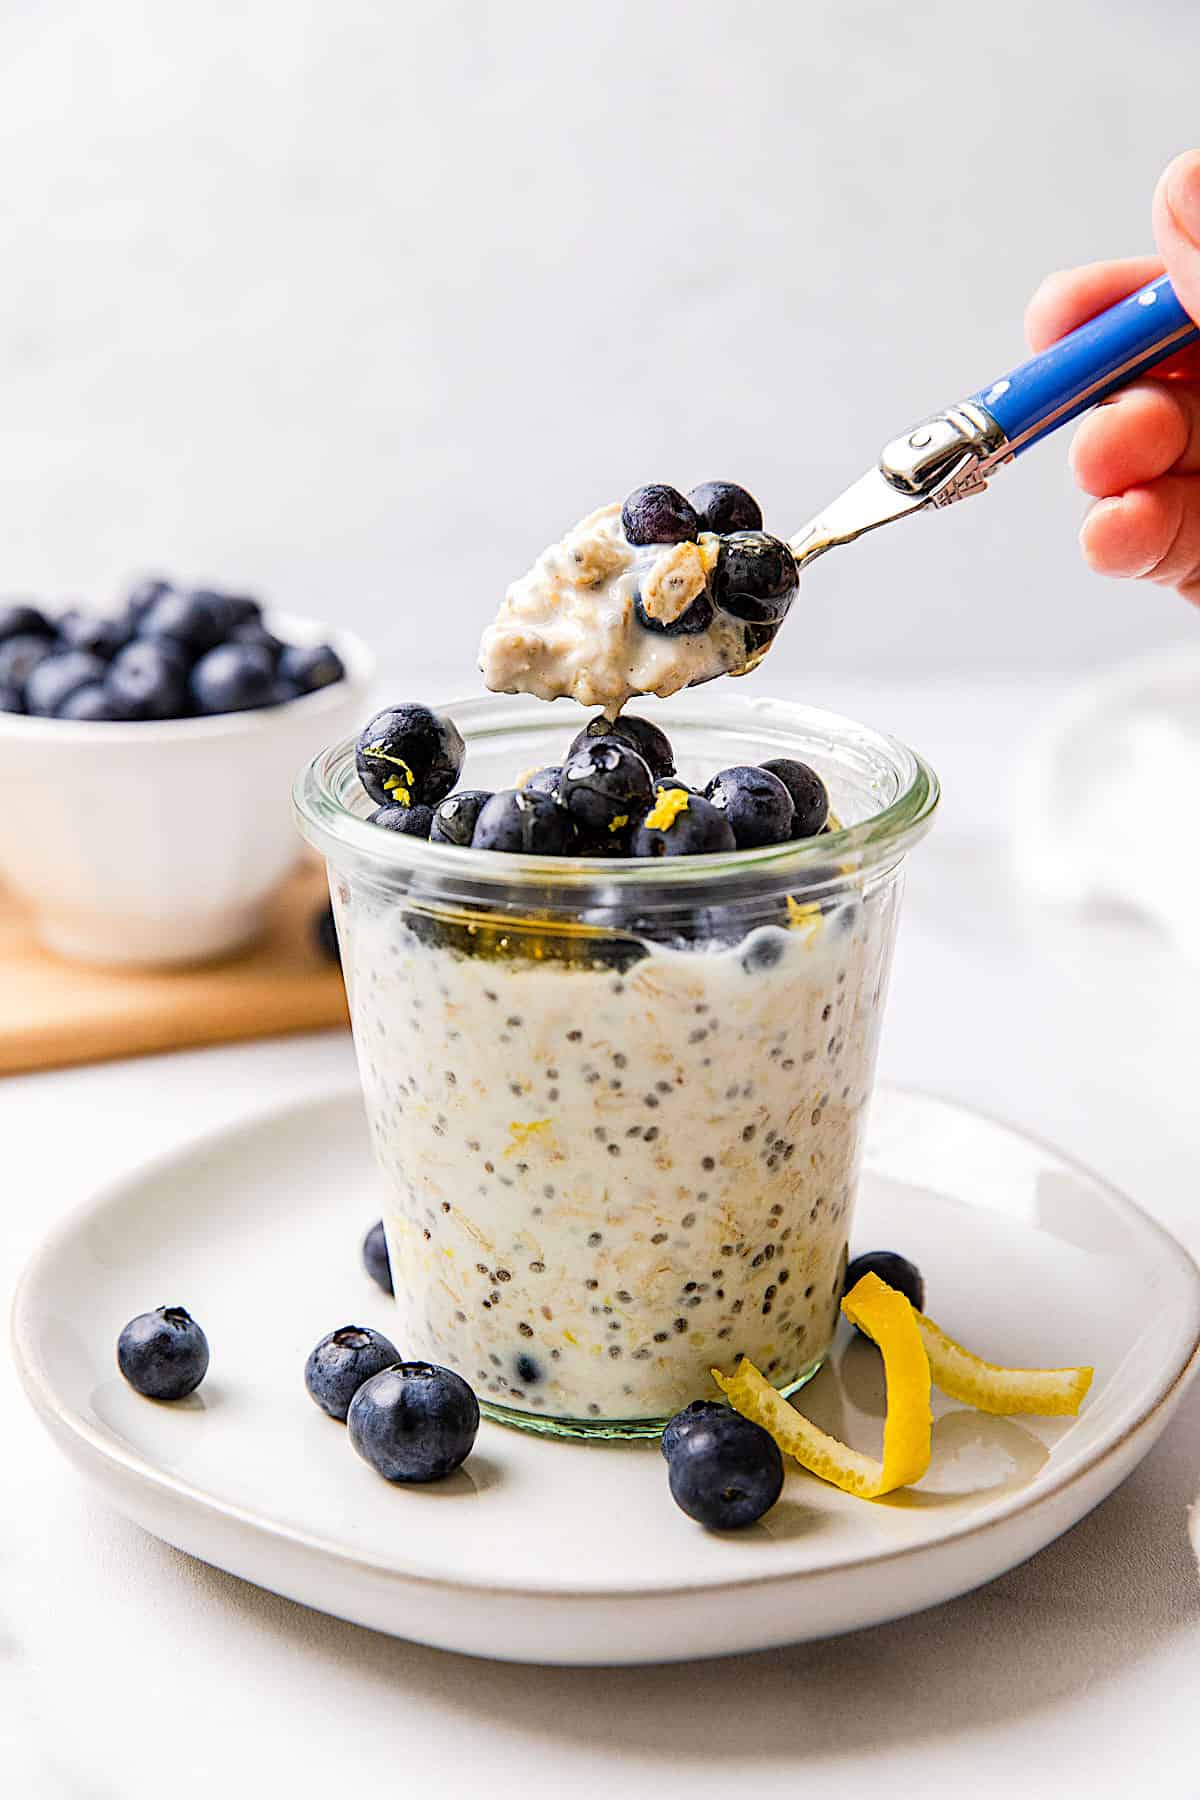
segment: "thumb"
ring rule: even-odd
[[[1178,155],[1167,167],[1157,185],[1153,203],[1153,221],[1155,238],[1178,298],[1193,320],[1200,324],[1200,149]]]

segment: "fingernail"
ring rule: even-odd
[[[1166,173],[1165,186],[1168,205],[1178,224],[1188,237],[1200,245],[1200,152],[1193,151],[1179,157],[1173,162]]]

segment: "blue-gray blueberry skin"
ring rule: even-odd
[[[524,790],[508,789],[497,792],[485,803],[478,816],[472,840],[473,848],[531,855],[569,855],[578,847],[576,826],[570,814],[550,795]]]
[[[479,814],[492,795],[491,790],[460,790],[449,795],[434,807],[429,835],[431,841],[465,848],[470,846]]]
[[[479,1426],[479,1406],[473,1391],[459,1375],[439,1365],[418,1362],[398,1364],[374,1376],[359,1388],[350,1405],[347,1422],[350,1439],[359,1455],[386,1480],[397,1483],[424,1483],[440,1480],[460,1467],[472,1450]]]
[[[375,714],[358,737],[355,763],[361,784],[378,806],[406,800],[432,807],[450,793],[458,779],[465,756],[465,743],[454,724],[420,703],[398,703]]]
[[[202,714],[218,714],[256,709],[278,703],[278,689],[275,660],[263,646],[241,643],[222,643],[200,656],[191,672],[190,690],[195,709]]]
[[[283,645],[277,668],[282,679],[294,685],[302,693],[314,692],[344,679],[345,669],[341,659],[331,645],[326,643],[310,646]]]
[[[703,796],[690,795],[686,808],[680,811],[663,827],[652,827],[643,822],[635,829],[631,842],[631,853],[636,857],[656,858],[686,855],[728,853],[737,847],[733,829],[724,815]]]
[[[158,721],[183,717],[190,711],[187,658],[181,650],[166,640],[135,639],[114,657],[108,672],[106,686],[126,719],[136,721]]]
[[[654,483],[634,490],[624,502],[621,515],[622,525],[627,541],[634,546],[666,545],[696,539],[701,529],[699,518],[689,501],[676,489],[666,484]]]
[[[699,1426],[711,1422],[714,1418],[728,1410],[722,1403],[709,1400],[695,1400],[673,1417],[664,1429],[660,1445],[662,1456],[669,1462],[677,1447]]]
[[[32,673],[39,663],[50,655],[53,649],[53,640],[38,632],[17,632],[0,642],[0,686],[13,689],[22,694]]]
[[[786,615],[798,589],[799,576],[795,558],[787,544],[762,532],[739,531],[722,538],[710,583],[713,600],[720,609],[734,617],[758,625],[778,625]]]
[[[761,766],[783,783],[792,798],[794,811],[792,826],[792,838],[801,839],[819,834],[825,828],[829,812],[829,796],[822,779],[809,765],[790,757],[766,760]]]
[[[653,780],[651,770],[638,752],[615,737],[600,737],[584,744],[564,765],[559,783],[558,798],[585,837],[627,844],[637,823],[653,804]]]
[[[714,618],[714,609],[712,601],[706,592],[701,592],[676,619],[668,623],[661,620],[646,611],[640,592],[635,598],[634,611],[639,623],[643,628],[656,634],[671,637],[698,635],[708,630]]]
[[[547,794],[553,797],[557,797],[559,781],[562,773],[562,765],[550,765],[543,768],[535,770],[525,778],[521,785],[521,791]]]
[[[24,692],[25,709],[31,716],[52,717],[81,688],[104,681],[108,667],[102,658],[81,650],[57,651],[42,658],[32,670],[26,682]]]
[[[368,1274],[385,1293],[393,1296],[394,1288],[383,1222],[379,1219],[370,1227],[363,1240],[362,1249],[363,1264]]]
[[[54,627],[40,608],[21,602],[9,602],[0,605],[0,643],[15,635],[29,635],[49,637],[54,636]]]
[[[171,1402],[185,1397],[198,1387],[209,1367],[209,1346],[204,1331],[183,1307],[167,1306],[132,1318],[120,1332],[117,1347],[117,1363],[124,1378],[144,1397]]]
[[[406,806],[398,803],[381,805],[368,816],[368,822],[389,831],[425,839],[430,838],[434,815],[430,806],[415,804]]]
[[[306,1360],[304,1375],[307,1391],[318,1407],[330,1417],[344,1422],[355,1394],[365,1381],[401,1360],[399,1351],[386,1335],[367,1327],[348,1325],[330,1332],[317,1343]]]
[[[764,518],[759,504],[744,488],[730,482],[712,481],[704,483],[690,491],[687,497],[700,522],[701,530],[722,535],[744,530],[761,531]]]
[[[781,1451],[766,1430],[735,1412],[724,1408],[720,1415],[698,1423],[677,1441],[667,1463],[670,1493],[682,1510],[702,1525],[715,1530],[741,1529],[757,1521],[775,1504],[782,1490],[784,1475]]]
[[[639,754],[655,778],[675,774],[675,762],[673,749],[665,733],[649,720],[623,712],[612,722],[603,714],[595,715],[571,742],[563,762],[568,762],[577,752],[596,739],[615,738],[627,745]]]
[[[925,1281],[917,1265],[898,1253],[884,1250],[862,1253],[851,1260],[847,1266],[842,1293],[848,1293],[865,1274],[874,1273],[881,1280],[905,1295],[916,1310],[923,1313],[925,1304]],[[866,1337],[859,1327],[855,1327],[859,1336]]]
[[[757,766],[739,765],[721,771],[707,784],[706,795],[712,805],[724,814],[730,825],[738,848],[743,849],[784,842],[792,837],[794,806],[787,788],[778,777]]]

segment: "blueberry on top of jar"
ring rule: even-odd
[[[701,529],[722,535],[742,530],[761,531],[763,523],[762,511],[757,502],[744,488],[729,482],[709,481],[691,490],[687,497],[700,521]]]
[[[359,735],[356,750],[356,765],[359,777],[369,796],[379,805],[419,803],[432,806],[452,791],[465,759],[465,745],[455,725],[420,703],[402,703],[377,712]]]
[[[562,772],[562,765],[548,765],[542,768],[532,770],[519,780],[517,785],[524,791],[548,794],[557,798],[559,782]]]
[[[823,781],[809,765],[791,758],[776,758],[765,761],[761,766],[783,783],[792,799],[794,811],[791,833],[793,840],[815,836],[823,830],[829,814],[829,797]]]
[[[586,836],[626,844],[635,822],[649,810],[654,796],[651,771],[638,752],[615,737],[601,737],[583,745],[564,765],[559,785],[559,800]]]
[[[792,835],[794,808],[788,789],[779,778],[764,769],[752,766],[735,766],[719,772],[708,784],[706,795],[715,808],[724,814],[733,831],[739,849],[750,848],[787,841]]]
[[[432,842],[464,847],[470,847],[479,814],[492,795],[491,790],[461,790],[447,796],[434,808],[429,836]]]
[[[676,489],[666,484],[649,484],[633,491],[623,503],[621,519],[626,538],[631,545],[640,546],[677,543],[697,538],[701,529],[699,518],[688,500]]]
[[[615,738],[630,746],[648,766],[652,776],[665,776],[675,773],[675,761],[672,747],[664,732],[649,720],[622,712],[614,721],[601,714],[595,715],[571,742],[566,757],[567,761],[589,742],[602,738]]]
[[[727,852],[737,848],[734,832],[727,819],[707,799],[680,788],[661,790],[654,806],[633,832],[631,851],[636,857],[655,858]]]
[[[368,816],[368,822],[395,833],[426,839],[430,837],[434,814],[430,807],[416,804],[406,806],[392,803],[381,806]]]
[[[485,804],[479,813],[472,840],[472,848],[533,855],[569,855],[576,850],[576,827],[570,815],[551,795],[508,788],[497,792]]]
[[[795,557],[785,542],[758,531],[739,531],[723,538],[711,578],[711,592],[716,605],[728,614],[751,623],[776,625],[786,616],[798,587],[799,577]]]

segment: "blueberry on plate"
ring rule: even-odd
[[[135,639],[115,656],[107,671],[106,687],[124,717],[141,721],[174,719],[186,716],[189,711],[187,658],[182,651],[167,640]]]
[[[669,1461],[679,1444],[700,1425],[710,1422],[717,1416],[727,1413],[728,1409],[724,1404],[710,1400],[695,1400],[675,1415],[664,1428],[660,1446],[663,1457]]]
[[[521,791],[548,794],[556,798],[563,765],[549,765],[540,769],[535,769],[519,782]]]
[[[23,697],[20,689],[12,686],[0,685],[0,713],[9,713],[22,714],[24,710]]]
[[[714,608],[707,592],[701,592],[681,614],[668,624],[646,612],[640,593],[635,597],[634,606],[635,616],[644,629],[660,635],[675,637],[700,634],[709,628],[714,618]]]
[[[763,515],[757,502],[744,488],[729,482],[713,481],[701,484],[690,492],[687,498],[699,518],[702,530],[722,535],[744,530],[760,532],[763,524]]]
[[[431,807],[419,804],[407,805],[391,803],[379,807],[368,816],[368,822],[392,832],[424,839],[429,839],[434,816]]]
[[[847,1265],[842,1292],[847,1294],[865,1274],[871,1273],[906,1296],[917,1311],[924,1311],[925,1287],[923,1276],[915,1264],[900,1254],[889,1251],[875,1251],[858,1255]]]
[[[460,1375],[444,1367],[422,1362],[402,1362],[373,1376],[358,1389],[350,1405],[347,1421],[350,1441],[363,1459],[387,1480],[394,1482],[429,1482],[444,1478],[463,1464],[475,1443],[480,1417],[476,1396]]]
[[[729,820],[705,798],[680,790],[666,790],[656,801],[654,806],[636,828],[631,843],[631,854],[637,857],[656,858],[729,852],[738,848]]]
[[[286,645],[279,660],[279,672],[283,680],[294,683],[302,695],[313,692],[342,680],[345,675],[345,667],[337,652],[328,644],[302,646]]]
[[[355,762],[360,780],[369,795],[379,806],[403,798],[432,806],[449,794],[458,779],[465,755],[465,745],[455,725],[420,703],[401,703],[376,713],[358,736]]]
[[[654,777],[670,775],[676,771],[673,749],[664,732],[650,721],[640,717],[623,713],[611,721],[603,714],[595,715],[573,740],[567,751],[567,761],[587,744],[597,739],[614,737],[638,752]]]
[[[190,692],[197,711],[202,714],[213,715],[258,709],[278,703],[278,695],[274,658],[261,646],[230,643],[222,643],[201,656],[191,671]]]
[[[792,798],[794,813],[790,835],[794,840],[815,836],[822,831],[828,818],[829,798],[824,784],[819,775],[808,765],[792,758],[775,758],[762,763],[762,767],[783,783]]]
[[[0,642],[19,635],[27,635],[49,637],[54,634],[54,628],[41,609],[23,602],[0,602]]]
[[[111,691],[101,683],[93,683],[76,689],[62,704],[55,715],[57,719],[81,722],[118,722],[124,720],[126,716]]]
[[[58,634],[61,645],[65,648],[86,652],[107,661],[130,640],[131,633],[128,621],[80,609],[71,609],[61,615],[58,621]]]
[[[286,647],[284,642],[267,629],[261,620],[248,620],[233,627],[227,635],[226,642],[254,645],[267,651],[272,657],[277,669]]]
[[[0,686],[14,688],[23,693],[27,681],[35,666],[54,651],[53,639],[41,633],[17,633],[0,642]]]
[[[696,513],[686,498],[677,489],[665,484],[649,484],[633,491],[623,503],[621,519],[627,541],[634,546],[669,544],[696,539],[702,527]]]
[[[27,712],[33,716],[54,717],[66,701],[81,687],[102,683],[107,673],[107,665],[102,659],[83,651],[68,650],[54,653],[41,659],[31,671],[25,686],[25,704]]]
[[[730,615],[755,624],[776,625],[786,616],[798,588],[799,576],[795,558],[787,543],[758,531],[738,531],[722,539],[711,581],[711,591],[717,606]]]
[[[549,794],[509,789],[497,792],[485,804],[479,813],[472,839],[472,848],[535,855],[566,855],[574,853],[577,847],[576,827],[569,813]]]
[[[165,638],[181,646],[195,658],[221,644],[229,627],[229,619],[217,596],[201,593],[183,593],[172,590],[162,594],[147,607],[138,620],[138,636],[154,639]]]
[[[324,959],[341,966],[341,956],[334,912],[331,904],[326,904],[317,908],[313,916],[311,926],[312,936],[319,953]]]
[[[371,1328],[349,1325],[330,1332],[317,1343],[306,1360],[304,1372],[305,1385],[312,1399],[330,1417],[345,1422],[353,1398],[365,1381],[401,1361],[399,1352],[387,1337]]]
[[[670,1492],[682,1510],[702,1525],[718,1530],[737,1529],[756,1522],[774,1505],[782,1490],[784,1474],[781,1452],[771,1436],[761,1427],[732,1410],[722,1409],[721,1415],[696,1424],[679,1439],[667,1462]]]
[[[431,841],[465,848],[470,846],[480,811],[492,796],[489,790],[461,790],[447,796],[434,808],[429,836]]]
[[[559,784],[559,800],[586,838],[627,845],[634,824],[650,809],[653,799],[652,773],[641,755],[627,744],[612,736],[593,739],[573,754],[564,765]]]
[[[117,1359],[121,1374],[141,1395],[158,1400],[177,1400],[189,1394],[201,1383],[209,1364],[209,1346],[204,1331],[183,1307],[169,1306],[136,1316],[125,1325],[118,1338]]]
[[[383,1222],[379,1219],[368,1230],[362,1244],[362,1259],[367,1272],[380,1288],[391,1296],[394,1292],[393,1281]]]
[[[713,806],[723,813],[732,827],[737,846],[742,849],[784,842],[791,838],[794,808],[788,789],[778,777],[763,769],[753,766],[735,766],[719,772],[707,785],[706,794]]]

